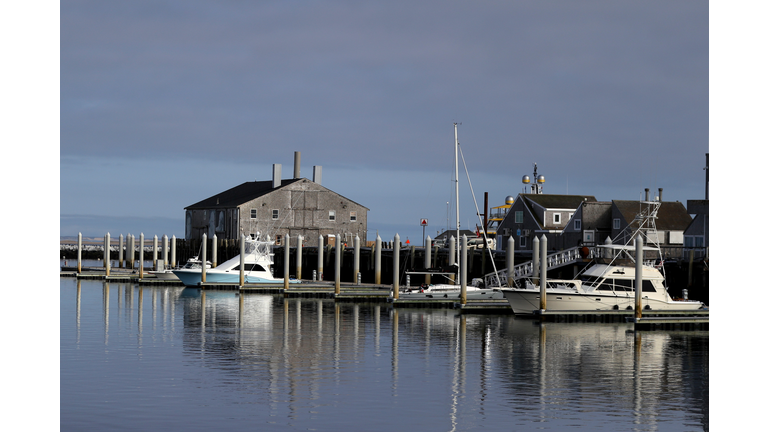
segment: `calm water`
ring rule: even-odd
[[[632,332],[632,326],[623,324],[544,324],[504,315],[459,315],[451,310],[392,309],[388,304],[336,303],[332,300],[288,299],[278,296],[164,287],[141,287],[129,284],[61,278],[60,418],[62,431],[117,430],[204,431],[241,428],[249,430],[427,430],[431,431],[506,430],[707,431],[709,418],[708,332]]]

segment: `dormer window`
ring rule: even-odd
[[[561,213],[553,213],[553,223],[557,225],[559,225],[561,222]]]

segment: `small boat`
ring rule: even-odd
[[[244,276],[244,283],[252,284],[257,283],[282,284],[283,278],[275,278],[272,273],[274,240],[260,240],[260,234],[257,233],[256,238],[246,237],[244,247],[245,251],[243,272]],[[241,259],[238,255],[213,268],[206,267],[206,283],[240,283],[240,271]],[[185,286],[198,286],[202,281],[202,265],[195,268],[184,268],[172,270],[173,274],[180,279]],[[291,279],[289,283],[300,283],[299,279]]]
[[[151,271],[147,272],[152,275],[158,279],[171,280],[179,280],[179,278],[173,273],[174,269],[162,269],[164,270]],[[185,265],[180,269],[202,269],[202,264],[198,257],[194,257],[189,259]],[[207,260],[206,265],[207,269],[211,268],[211,263]]]
[[[607,244],[596,247],[598,257],[593,259],[575,279],[547,279],[546,288],[546,311],[557,311],[633,310],[635,306],[636,262],[633,254],[635,250],[634,241],[640,235],[649,245],[643,247],[643,257],[649,252],[648,259],[643,259],[642,270],[641,303],[644,310],[688,311],[708,308],[703,302],[685,299],[672,299],[666,288],[664,269],[657,261],[661,255],[658,239],[653,237],[656,232],[655,219],[661,203],[657,201],[643,201],[641,211],[627,230],[626,243],[622,245]],[[512,287],[498,288],[509,302],[514,314],[533,314],[541,308],[541,295],[537,275],[530,277],[516,280]]]
[[[461,286],[449,284],[423,284],[418,287],[407,287],[399,293],[400,299],[459,299],[461,296]],[[504,299],[504,295],[500,291],[489,288],[482,288],[483,281],[479,278],[474,278],[471,285],[468,284],[466,288],[466,296],[467,300],[499,300]]]

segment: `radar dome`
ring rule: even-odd
[[[505,199],[505,204],[510,205],[514,203],[514,197],[512,196],[507,196]]]
[[[528,175],[524,175],[522,179],[523,184],[529,184],[530,182],[530,177]]]
[[[544,183],[545,181],[545,179],[543,175],[539,175],[536,180],[538,184],[539,183]]]

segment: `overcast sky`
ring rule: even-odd
[[[534,162],[545,179],[544,193],[594,195],[598,200],[641,199],[644,188],[664,188],[663,200],[703,199],[705,194],[705,155],[709,149],[709,4],[702,1],[218,1],[150,1],[106,2],[62,0],[60,14],[60,235],[137,234],[184,237],[184,207],[246,181],[271,179],[271,164],[281,162],[286,179],[293,174],[293,151],[301,151],[301,176],[311,178],[313,164],[323,166],[323,185],[369,208],[369,236],[422,238],[419,219],[428,218],[430,236],[455,223],[452,209],[454,122],[459,122],[459,139],[480,211],[487,191],[491,207],[522,191],[522,175],[532,175]],[[472,229],[478,221],[463,166],[460,171],[461,227]]]

